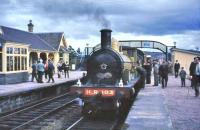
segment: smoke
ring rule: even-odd
[[[92,1],[86,0],[75,0],[57,1],[53,0],[50,2],[46,2],[39,0],[35,0],[33,6],[37,7],[37,9],[34,9],[34,11],[43,16],[45,16],[49,17],[54,20],[58,20],[62,21],[67,19],[68,20],[72,20],[74,21],[78,19],[79,20],[86,16],[87,20],[94,21],[96,24],[101,26],[102,27],[106,28],[110,27],[110,22],[106,17],[106,13],[104,9]],[[42,11],[42,15],[41,13]],[[82,22],[81,20],[80,22]]]
[[[110,28],[110,21],[105,17],[104,10],[100,8],[96,9],[94,13],[94,17],[95,21],[100,23],[103,28]]]

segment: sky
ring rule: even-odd
[[[157,41],[169,46],[174,45],[173,43],[176,42],[176,47],[184,49],[194,49],[198,47],[200,48],[200,0],[100,0],[96,1],[92,0],[0,0],[0,25],[15,28],[22,30],[27,31],[27,25],[31,19],[34,25],[34,33],[43,32],[64,32],[67,43],[76,49],[79,47],[83,50],[87,43],[92,47],[100,43],[100,30],[104,28],[108,28],[112,30],[112,37],[118,40],[152,40]]]

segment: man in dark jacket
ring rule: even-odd
[[[195,78],[196,70],[196,66],[198,62],[198,58],[196,57],[194,57],[194,61],[192,62],[191,63],[189,68],[189,72],[191,77],[191,87],[194,87]]]
[[[62,64],[64,71],[65,77],[66,79],[66,74],[69,79],[69,65],[67,61],[65,61],[67,62]]]
[[[54,79],[53,76],[55,69],[55,68],[51,60],[49,58],[48,63],[48,73],[49,77],[48,82],[49,83],[52,78],[52,80],[53,84],[54,83]]]
[[[37,82],[37,64],[35,60],[34,63],[32,65],[32,80],[31,80],[33,83],[34,79],[35,78]]]
[[[175,62],[174,66],[175,78],[177,78],[179,73],[180,65],[178,62],[178,60],[176,60],[176,64]]]
[[[163,88],[167,87],[168,77],[168,65],[164,60],[163,63],[160,65],[159,70],[159,74],[161,78],[162,88]]]
[[[199,95],[199,91],[200,77],[200,57],[197,57],[196,61],[197,61],[195,68],[195,74],[192,76],[194,89],[195,91],[195,96],[198,97]]]

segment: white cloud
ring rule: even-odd
[[[99,1],[87,0],[76,0],[78,1],[69,0],[65,1],[61,0],[50,0],[46,1],[36,0],[32,1],[22,0],[2,0],[0,6],[3,11],[0,12],[1,17],[0,21],[0,25],[21,29],[26,31],[28,22],[31,18],[33,20],[34,28],[34,32],[64,32],[67,40],[75,49],[79,47],[84,48],[86,43],[90,43],[90,46],[94,46],[100,42],[100,34],[99,30],[103,27],[99,24],[101,22],[100,18],[111,23],[111,28],[113,31],[113,37],[119,40],[152,40],[161,42],[167,45],[173,45],[174,40],[177,44],[177,47],[189,49],[193,49],[198,45],[200,33],[198,30],[200,30],[200,0],[190,0],[186,1],[180,0],[129,0],[126,1],[122,0],[103,0]]]

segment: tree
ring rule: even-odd
[[[196,51],[199,51],[199,47],[197,45],[195,48]]]
[[[75,50],[70,44],[68,48],[69,54],[69,60],[70,64],[77,64],[81,61],[79,61],[81,58],[81,52],[79,47],[75,52]]]

